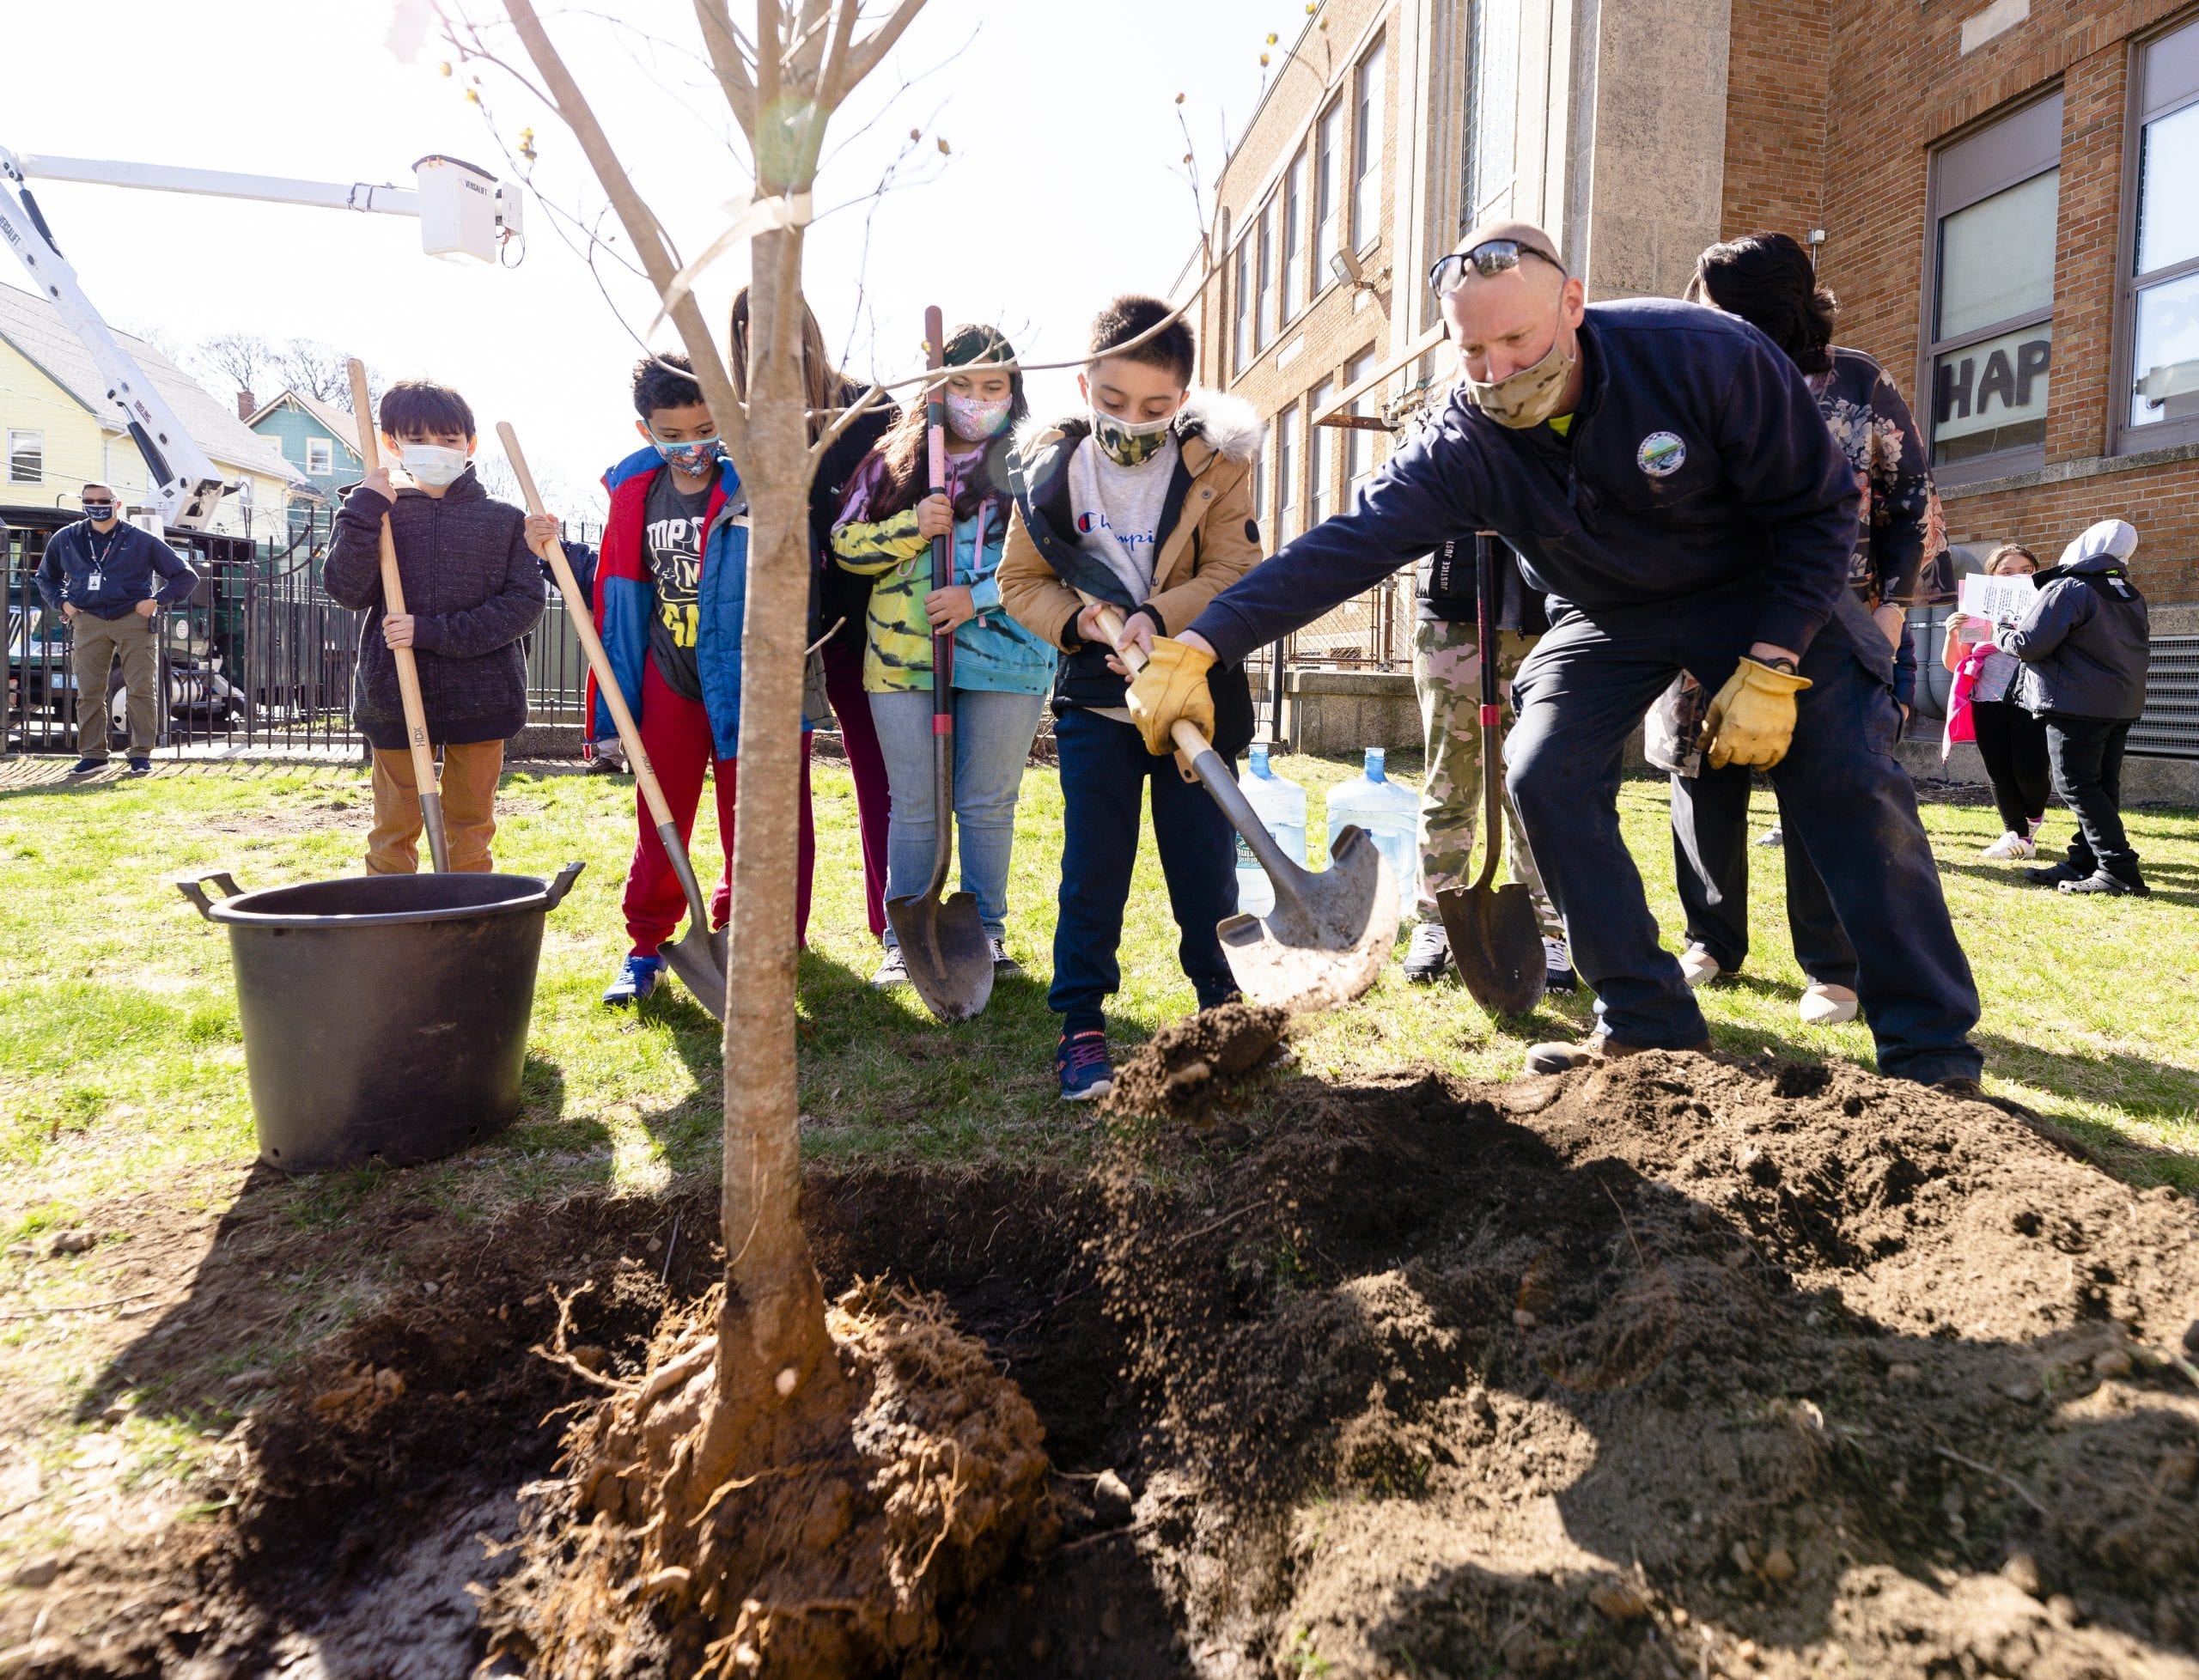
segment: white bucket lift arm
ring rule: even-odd
[[[40,294],[55,307],[63,321],[92,356],[106,388],[105,393],[146,462],[151,501],[167,527],[201,531],[211,524],[226,487],[219,472],[132,357],[124,350],[82,289],[74,270],[59,253],[12,155],[0,149],[0,232]]]
[[[105,323],[59,250],[27,183],[29,177],[411,216],[420,219],[427,253],[461,260],[494,261],[505,241],[523,236],[521,190],[460,160],[433,154],[415,164],[415,188],[356,182],[346,185],[156,165],[10,152],[0,146],[0,235],[96,363],[110,400],[147,463],[151,500],[167,527],[201,531],[211,524],[226,487],[214,465]]]

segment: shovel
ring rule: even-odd
[[[1239,787],[1230,768],[1194,724],[1179,719],[1172,731],[1174,744],[1262,866],[1273,885],[1276,903],[1264,919],[1243,912],[1218,922],[1216,931],[1234,977],[1247,1000],[1294,1013],[1325,1010],[1353,1000],[1371,988],[1392,954],[1400,916],[1398,886],[1385,859],[1365,831],[1352,825],[1339,831],[1326,871],[1315,873],[1294,863],[1282,852]],[[1100,628],[1111,645],[1121,641],[1124,622],[1113,607],[1085,594],[1086,604],[1097,608]],[[1147,661],[1134,648],[1116,654],[1134,676]]]
[[[448,873],[449,865],[436,764],[424,720],[424,707],[414,650],[409,647],[393,649],[417,791],[429,845],[432,872]],[[365,472],[371,473],[380,466],[376,425],[364,365],[355,357],[347,362],[359,451]],[[385,514],[380,531],[380,570],[385,616],[405,614],[406,611],[389,520]]]
[[[1482,532],[1476,536],[1476,590],[1480,696],[1479,718],[1485,851],[1480,874],[1470,887],[1446,889],[1437,895],[1439,913],[1464,985],[1477,1002],[1497,1014],[1520,1014],[1532,1008],[1544,993],[1546,972],[1539,926],[1528,888],[1521,884],[1493,885],[1502,852],[1504,821],[1501,770],[1496,634],[1494,624],[1495,536]]]
[[[935,847],[930,882],[923,896],[887,898],[885,908],[911,983],[929,1010],[941,1021],[969,1019],[982,1012],[989,1001],[995,977],[990,943],[983,926],[975,895],[965,891],[941,898],[953,850],[954,740],[952,675],[954,633],[933,636],[932,686]],[[935,384],[927,394],[930,493],[939,494],[946,485],[943,384]],[[936,306],[927,309],[925,327],[929,369],[943,367],[943,317]],[[933,539],[931,574],[935,588],[953,581],[951,537]]]
[[[613,721],[662,845],[688,901],[688,926],[679,940],[662,945],[657,953],[695,997],[716,1020],[723,1020],[728,999],[727,943],[724,931],[711,932],[708,909],[688,855],[634,721],[560,543],[553,538],[536,551],[556,578],[570,622]],[[529,514],[545,510],[510,423],[498,423],[498,435],[520,485]]]

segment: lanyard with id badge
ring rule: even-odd
[[[119,523],[115,529],[108,533],[106,544],[92,552],[92,565],[86,580],[87,593],[95,596],[102,587],[104,563],[119,536],[121,527]],[[88,527],[88,550],[91,541],[90,533]]]

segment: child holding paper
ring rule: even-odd
[[[1950,709],[1950,740],[1956,739],[1954,721],[1966,701],[1972,733],[1985,766],[2005,832],[1982,852],[1984,856],[2003,861],[2033,858],[2050,782],[2044,725],[2013,700],[2010,691],[2021,662],[1994,645],[1992,620],[1957,612],[1947,621],[1942,664],[1956,679]],[[1989,558],[1984,573],[1989,576],[2028,576],[2038,570],[2037,558],[2029,549],[2013,543],[2001,545]]]

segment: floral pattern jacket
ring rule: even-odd
[[[1867,606],[1929,605],[1952,599],[1954,590],[1940,505],[1934,489],[1920,428],[1894,382],[1874,359],[1861,351],[1835,345],[1831,370],[1805,377],[1832,435],[1852,466],[1863,498],[1856,547],[1850,562],[1849,586]]]

